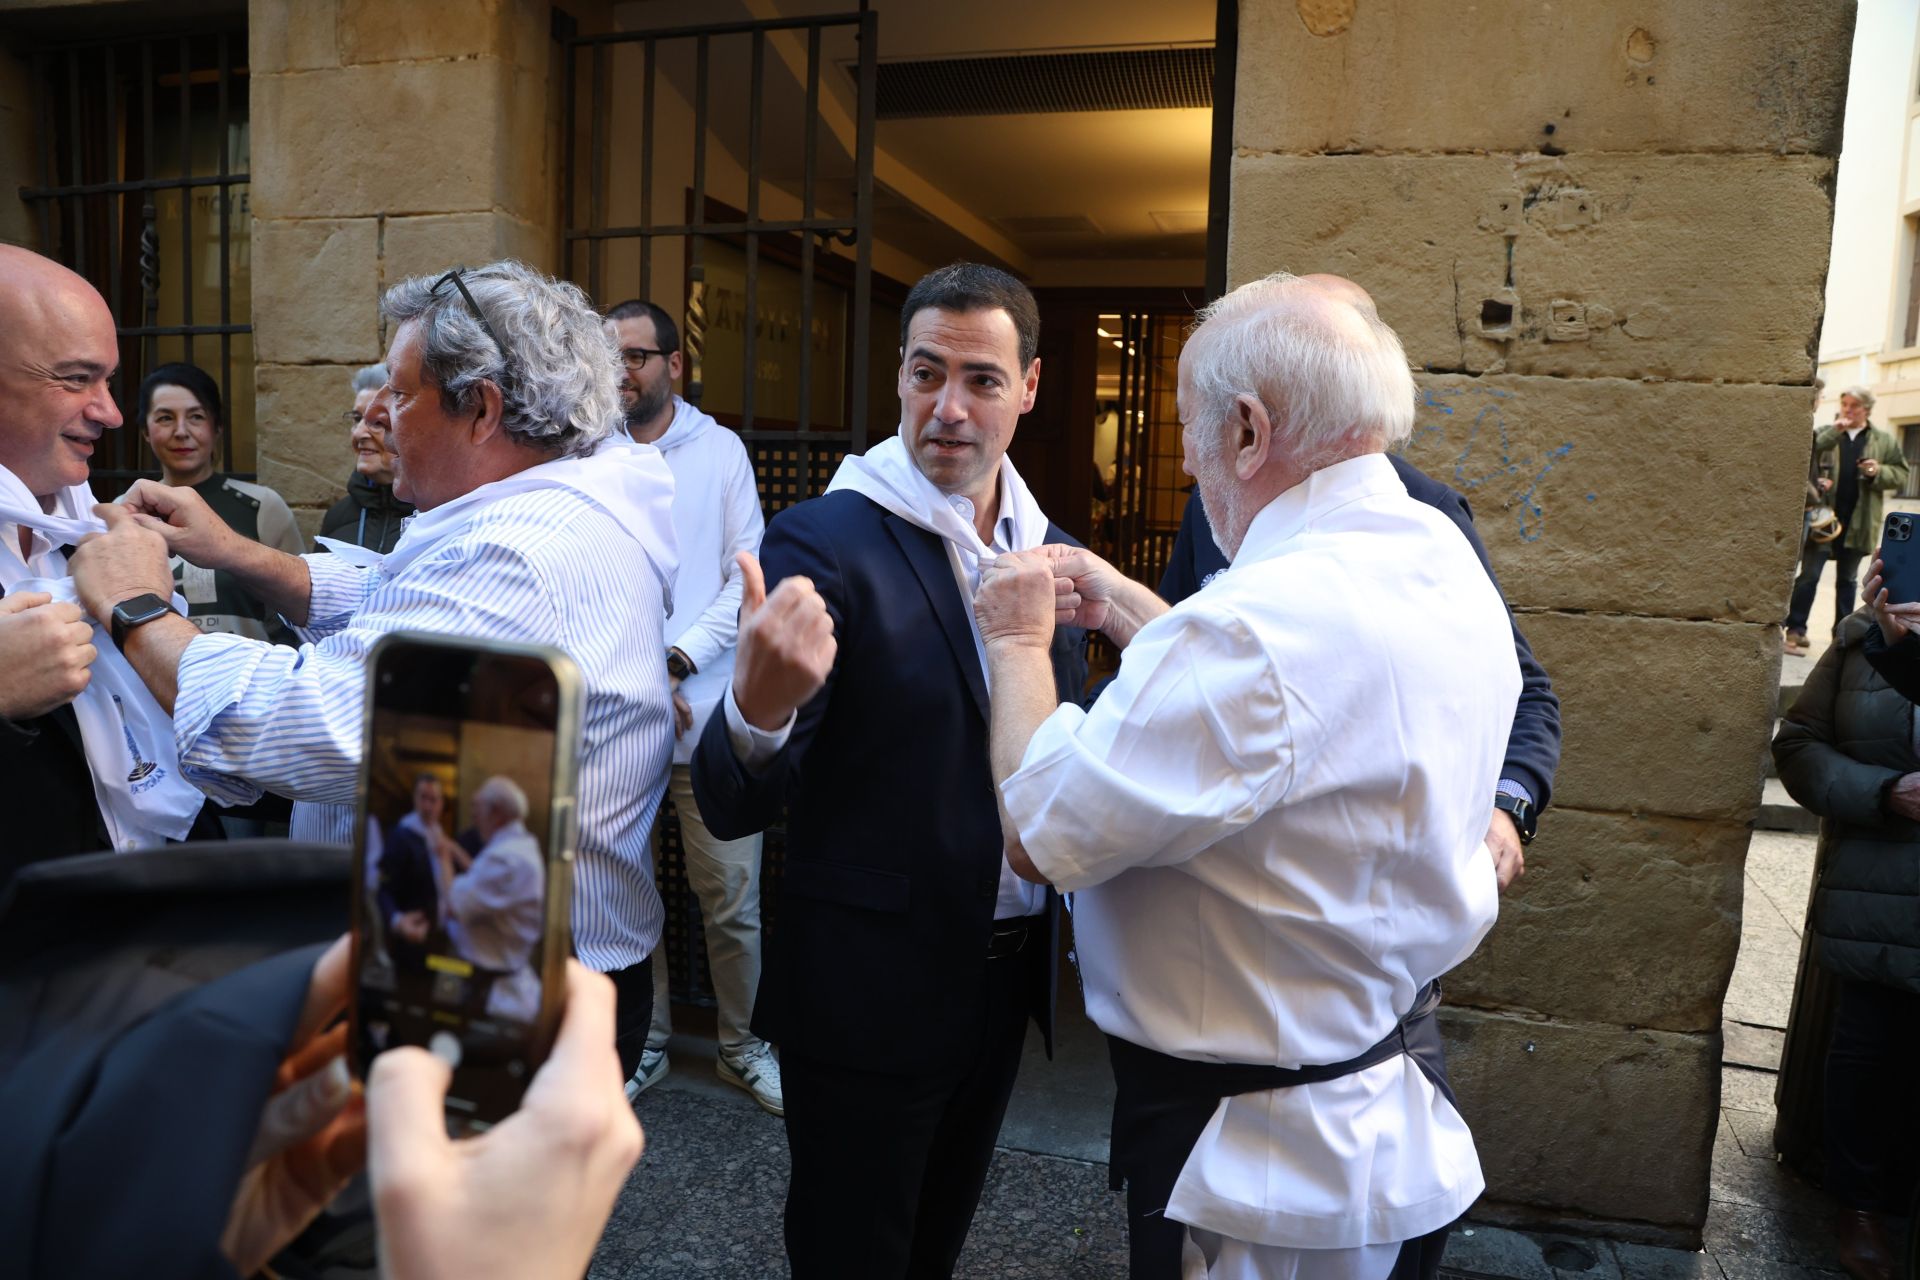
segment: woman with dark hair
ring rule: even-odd
[[[1825,1187],[1838,1203],[1838,1253],[1844,1271],[1860,1280],[1891,1280],[1897,1273],[1887,1221],[1905,1211],[1911,1190],[1900,1185],[1914,1114],[1911,1085],[1915,1059],[1920,1056],[1920,746],[1916,746],[1916,706],[1874,668],[1875,651],[1886,652],[1872,610],[1862,609],[1845,618],[1774,737],[1773,752],[1780,779],[1793,799],[1823,819],[1809,927],[1817,938],[1819,963],[1838,983],[1837,1005],[1824,1070]]]
[[[268,487],[221,475],[216,469],[224,423],[220,390],[210,375],[193,364],[171,363],[156,367],[139,385],[137,417],[168,486],[194,488],[229,526],[255,540],[295,555],[307,550],[287,503]],[[202,630],[238,634],[261,640],[286,638],[285,630],[268,610],[225,572],[198,568],[176,557],[173,562],[176,588],[189,604],[189,616]]]

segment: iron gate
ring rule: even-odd
[[[729,315],[741,316],[737,411],[703,405],[739,432],[753,463],[762,505],[768,515],[823,491],[841,457],[864,450],[871,395],[873,170],[877,17],[863,6],[859,13],[564,37],[561,271],[604,307],[629,294],[652,300],[662,270],[655,253],[661,239],[684,244],[684,292],[678,300],[686,364],[684,398],[697,405],[709,399],[710,344]],[[667,915],[659,956],[669,965],[671,993],[678,1002],[713,1003],[697,899],[687,884],[680,826],[670,800],[663,803],[657,836],[657,878]],[[802,130],[798,217],[768,217],[762,206],[766,153],[769,43],[804,39]],[[822,210],[820,131],[824,36],[850,28],[858,42],[852,73],[856,100],[851,202],[839,201],[840,213]],[[747,62],[744,209],[723,206],[709,190],[709,147],[714,128],[714,63],[744,44]],[[791,415],[768,415],[759,401],[766,263],[791,265],[798,290]],[[685,68],[691,45],[692,170],[685,190],[662,190],[657,135],[664,114],[659,81]],[[821,327],[820,280],[830,267],[829,241],[853,249],[838,364],[819,360],[814,337]],[[762,928],[775,928],[785,831],[778,825],[765,833],[762,884]],[[614,137],[616,56],[639,85],[638,136]],[[738,307],[715,286],[715,257],[745,255]],[[612,190],[618,161],[638,164],[638,187],[616,219]],[[839,379],[838,413],[816,413],[823,378]],[[635,257],[632,276],[615,273],[619,256]],[[681,210],[679,219],[657,216],[664,206]],[[738,111],[737,90],[723,105]]]
[[[154,38],[78,43],[41,48],[32,56],[39,172],[19,193],[36,215],[42,252],[76,271],[98,288],[115,316],[122,358],[112,389],[117,404],[130,413],[126,390],[165,358],[204,364],[217,349],[213,371],[228,403],[221,469],[250,478],[253,468],[251,327],[235,310],[251,315],[246,287],[235,287],[235,225],[245,225],[248,177],[246,68],[234,66],[236,47],[244,59],[246,31],[235,28]],[[153,467],[142,467],[144,432],[134,423],[105,437],[91,474],[97,495],[111,498]],[[241,387],[234,384],[236,340],[243,344]],[[211,251],[195,245],[213,230]]]

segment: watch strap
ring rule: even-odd
[[[1523,846],[1531,843],[1537,832],[1538,815],[1534,806],[1526,798],[1499,791],[1494,797],[1494,808],[1509,813],[1514,822]]]

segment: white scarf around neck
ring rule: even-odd
[[[181,773],[171,718],[164,712],[102,627],[91,620],[96,653],[88,685],[72,702],[102,819],[115,850],[156,847],[168,840],[185,839],[206,798]],[[55,547],[70,545],[107,527],[92,511],[95,497],[86,483],[62,490],[55,498],[53,513],[44,512],[16,475],[0,467],[0,526],[18,525],[44,533]],[[22,561],[23,576],[8,575],[7,592],[44,591],[60,601],[79,603],[72,579],[35,576]],[[19,544],[10,537],[4,554],[18,560]],[[186,603],[176,593],[171,603],[183,616],[188,612]]]

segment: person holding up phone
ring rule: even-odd
[[[674,736],[663,625],[678,558],[669,512],[673,479],[657,450],[610,437],[621,422],[617,352],[581,291],[512,260],[397,283],[381,302],[392,336],[385,383],[370,407],[390,420],[397,495],[420,509],[393,552],[374,563],[333,553],[291,556],[237,535],[192,491],[139,482],[121,507],[98,508],[111,528],[77,550],[72,569],[81,601],[104,625],[174,722],[183,773],[222,803],[247,803],[266,789],[293,799],[292,838],[344,844],[353,840],[370,650],[381,637],[400,630],[554,647],[578,663],[585,689],[572,928],[580,959],[615,978],[626,1074],[636,1068],[652,1010],[651,958],[665,918],[652,875],[648,836],[664,791]],[[168,608],[169,552],[203,567],[226,570],[304,634],[298,651],[230,635],[206,635]]]
[[[1872,550],[1879,535],[1885,493],[1901,490],[1909,478],[1909,466],[1896,437],[1868,421],[1876,397],[1866,386],[1852,386],[1842,393],[1837,421],[1815,433],[1814,448],[1823,469],[1815,483],[1826,498],[1844,532],[1828,542],[1808,541],[1799,575],[1794,584],[1784,630],[1788,653],[1807,652],[1807,627],[1819,579],[1829,559],[1836,565],[1835,629],[1855,608],[1856,575],[1860,561]]]

